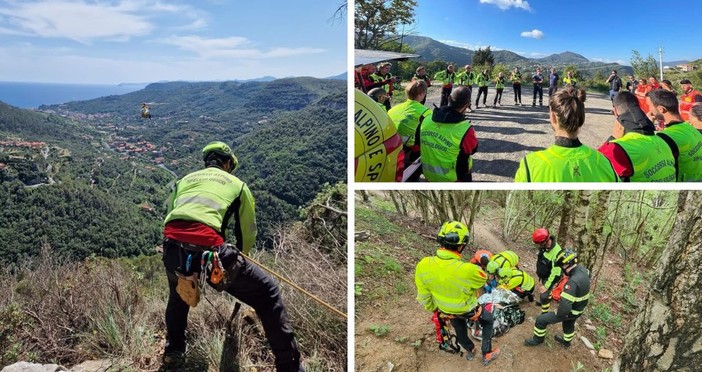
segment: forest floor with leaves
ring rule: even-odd
[[[546,342],[538,347],[525,347],[523,341],[531,337],[535,318],[540,314],[540,309],[532,303],[524,302],[520,307],[527,312],[525,322],[510,329],[508,333],[493,339],[493,347],[501,348],[501,356],[488,367],[482,367],[478,357],[470,363],[460,356],[438,350],[431,315],[415,300],[414,271],[416,263],[423,257],[432,255],[437,247],[434,239],[436,227],[426,225],[416,217],[404,217],[396,213],[392,203],[381,198],[375,193],[369,204],[356,202],[356,233],[364,237],[356,239],[355,260],[356,323],[355,328],[355,371],[452,371],[466,368],[487,371],[518,370],[531,371],[609,371],[618,356],[629,323],[637,311],[635,304],[643,298],[644,276],[637,270],[623,269],[622,258],[617,255],[607,256],[599,273],[597,282],[593,282],[593,297],[583,317],[578,320],[573,345],[567,350],[554,341],[552,336],[562,334],[561,324],[549,326]],[[503,210],[497,205],[483,205],[472,232],[473,240],[464,253],[464,257],[469,257],[478,249],[488,249],[494,253],[509,249],[520,255],[520,267],[535,277],[535,251],[528,232],[522,233],[516,243],[501,239],[499,219]],[[585,336],[595,347],[614,351],[614,360],[599,358],[596,351],[590,351],[580,339]]]
[[[473,181],[512,182],[519,166],[519,162],[527,153],[540,150],[552,145],[554,140],[553,132],[549,123],[548,92],[544,93],[544,107],[532,107],[532,87],[526,83],[522,88],[522,106],[514,105],[514,95],[511,87],[505,87],[501,101],[503,105],[493,108],[492,104],[495,97],[495,89],[490,86],[487,101],[488,107],[483,106],[481,97],[479,110],[474,108],[478,89],[474,87],[472,97],[474,111],[465,114],[474,126],[479,142],[478,151],[474,156]],[[588,92],[585,104],[586,115],[585,123],[581,129],[579,137],[582,143],[596,150],[611,134],[614,118],[611,112],[612,105],[608,96],[600,93]],[[440,88],[430,87],[425,106],[432,108],[440,103]],[[395,98],[393,105],[399,104],[402,100]]]

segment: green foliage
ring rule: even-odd
[[[355,49],[379,49],[384,43],[387,36],[393,36],[398,34],[399,26],[412,24],[414,22],[415,10],[417,6],[416,0],[385,0],[381,1],[369,0],[362,0],[354,2],[355,15],[354,19],[355,25]],[[395,36],[390,40],[396,40]]]
[[[593,307],[591,303],[591,308],[590,313],[591,317],[605,324],[608,324],[612,318],[612,314],[610,308],[610,306],[604,303],[596,303]]]
[[[4,262],[17,262],[24,258],[36,255],[42,242],[49,245],[56,254],[77,259],[83,259],[93,254],[107,257],[134,256],[148,252],[157,245],[161,237],[160,220],[153,215],[142,210],[136,205],[100,190],[80,183],[68,183],[32,189],[18,183],[0,183],[0,198],[5,201],[5,207],[0,210],[0,221],[6,221],[0,228],[0,260]]]
[[[472,58],[473,66],[488,66],[485,68],[490,68],[495,64],[495,59],[489,45],[485,49],[479,48],[475,51],[475,53]]]
[[[153,144],[169,169],[180,176],[201,168],[200,149],[214,138],[231,143],[241,163],[236,175],[249,184],[256,200],[260,243],[270,247],[272,230],[277,226],[298,218],[298,208],[310,202],[326,183],[333,184],[346,179],[346,94],[344,81],[309,78],[292,78],[263,82],[180,82],[151,84],[142,90],[124,95],[43,107],[49,114],[17,109],[0,103],[0,140],[45,141],[45,149],[10,148],[0,149],[0,162],[7,165],[0,172],[0,197],[24,187],[20,193],[11,197],[9,207],[0,211],[0,221],[11,221],[0,226],[0,253],[10,253],[0,257],[0,261],[19,259],[15,252],[29,252],[44,241],[61,252],[80,259],[94,253],[107,256],[133,255],[150,250],[160,239],[161,222],[165,216],[165,201],[176,177],[154,164],[155,155],[148,153],[133,153],[125,160],[126,154],[113,151],[107,144],[108,139],[118,136],[132,142],[145,141]],[[152,102],[153,121],[144,121],[136,119],[140,102]],[[51,178],[55,185],[38,187],[32,191],[24,186],[48,183]],[[76,192],[85,192],[85,196],[66,196]]]
[[[0,307],[0,365],[4,366],[12,364],[17,361],[24,359],[22,354],[24,349],[21,336],[16,332],[28,323],[28,320],[21,311],[20,306],[16,303],[11,303],[4,307]]]
[[[638,50],[632,50],[632,57],[630,61],[636,78],[643,78],[648,79],[648,77],[653,76],[658,77],[660,72],[659,69],[659,65],[654,57],[650,54],[645,58],[642,57]]]
[[[391,328],[387,325],[378,325],[374,324],[369,327],[369,329],[378,337],[382,337],[388,334]]]
[[[500,72],[502,72],[505,79],[509,79],[510,77],[511,71],[508,66],[502,63],[497,63],[492,70],[491,77],[493,81],[498,77]],[[506,80],[505,85],[508,85],[508,80]]]

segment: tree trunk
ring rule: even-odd
[[[570,190],[564,190],[564,200],[561,209],[561,217],[557,234],[556,236],[559,243],[564,245],[568,244],[569,240],[569,231],[573,228],[570,224],[571,216],[574,207],[573,203],[574,197],[573,198],[574,191]]]
[[[480,204],[479,202],[481,193],[480,190],[475,190],[477,191],[474,191],[472,200],[470,208],[470,213],[468,225],[470,231],[473,231],[473,224],[479,210]],[[474,234],[471,235],[474,236]]]
[[[575,209],[573,213],[573,221],[572,228],[575,232],[573,246],[574,244],[575,249],[579,254],[583,254],[586,247],[586,241],[588,228],[587,227],[587,219],[589,203],[590,191],[580,190],[574,201],[575,205]]]
[[[678,213],[673,231],[657,267],[656,276],[646,297],[645,304],[631,325],[618,363],[621,371],[691,371],[698,370],[702,364],[702,308],[700,304],[702,300],[700,266],[702,259],[702,209],[699,204],[702,199],[702,191],[681,191],[678,198]]]
[[[588,219],[589,231],[584,240],[585,245],[579,255],[579,262],[592,272],[596,265],[596,262],[602,249],[601,238],[604,225],[606,218],[609,196],[612,191],[606,190],[598,192],[596,204],[591,209]]]

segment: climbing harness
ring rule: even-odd
[[[463,355],[457,342],[456,335],[451,332],[450,327],[450,320],[455,316],[444,314],[438,311],[434,311],[432,318],[432,322],[435,324],[436,338],[439,349],[454,354],[458,354]]]

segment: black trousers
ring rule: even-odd
[[[272,279],[259,268],[244,259],[242,266],[233,282],[225,291],[253,308],[261,321],[267,338],[276,360],[276,371],[301,371],[300,355],[292,327],[290,322],[277,285]],[[167,335],[165,353],[184,353],[186,349],[185,336],[188,315],[190,308],[180,297],[176,292],[177,280],[175,270],[185,261],[181,255],[187,255],[186,251],[171,242],[165,242],[164,247],[163,260],[168,277],[170,293],[165,316]],[[200,256],[194,256],[192,262],[199,270]]]
[[[543,87],[540,85],[535,84],[533,90],[533,102],[535,105],[537,94],[538,94],[539,99],[539,103],[542,104],[543,100]]]
[[[496,95],[494,99],[493,105],[494,105],[499,102],[500,104],[504,88],[496,88]]]
[[[514,97],[515,103],[520,103],[522,102],[521,97],[521,84],[513,84],[514,93]]]
[[[452,87],[442,87],[441,94],[441,98],[439,107],[446,106],[448,103],[448,99],[452,91]]]
[[[549,99],[555,94],[558,88],[557,85],[550,85],[549,88],[548,92],[549,96]]]
[[[484,355],[492,351],[491,341],[493,333],[493,327],[494,319],[492,313],[483,308],[478,321],[482,327],[482,341],[481,350],[483,355]],[[468,351],[473,350],[475,345],[470,339],[468,335],[468,327],[466,318],[468,318],[474,314],[464,314],[464,316],[452,318],[451,323],[455,330],[458,344]]]
[[[568,343],[573,339],[575,332],[575,323],[578,317],[574,315],[570,314],[563,317],[559,317],[553,312],[549,312],[540,315],[536,318],[534,332],[534,337],[538,339],[543,340],[547,326],[550,324],[562,323],[564,338]]]
[[[486,86],[484,87],[478,87],[479,89],[478,94],[476,100],[476,106],[477,106],[480,99],[481,95],[483,95],[483,105],[487,104],[486,103],[487,96],[488,92],[488,87]]]

